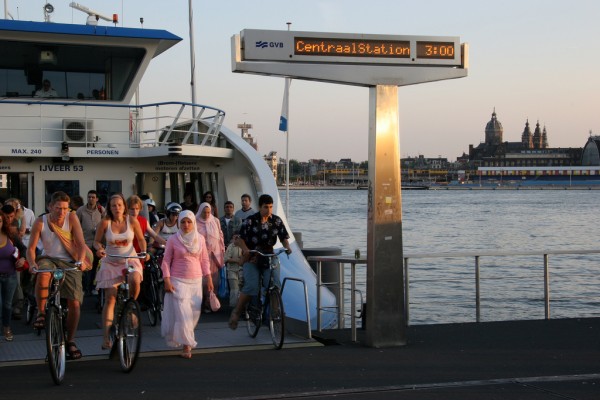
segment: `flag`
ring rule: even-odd
[[[285,80],[284,95],[280,120],[279,126],[279,130],[283,132],[288,132],[288,120],[289,98],[289,87],[291,83],[291,78],[286,78]]]

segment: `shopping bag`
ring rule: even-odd
[[[217,293],[218,297],[224,299],[228,299],[229,297],[229,287],[227,278],[227,274],[226,267],[224,267],[219,270],[219,277],[220,275],[218,290],[217,288]]]
[[[215,291],[211,291],[209,295],[209,299],[210,307],[213,312],[217,312],[220,309],[221,305],[219,300],[214,292]]]

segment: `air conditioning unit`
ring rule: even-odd
[[[71,119],[63,119],[63,141],[76,145],[78,144],[83,145],[87,143],[91,144],[94,142],[93,127],[93,120]]]

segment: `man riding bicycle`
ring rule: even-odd
[[[82,270],[90,266],[86,259],[86,248],[83,233],[79,220],[74,212],[69,209],[70,199],[65,192],[55,192],[52,196],[48,213],[37,218],[32,227],[27,253],[27,260],[32,270],[44,269],[64,268],[70,266],[66,263],[76,262],[83,264]],[[80,306],[83,300],[82,278],[79,271],[66,271],[64,284],[61,289],[61,297],[66,298],[69,311],[67,317],[67,352],[72,359],[81,358],[82,354],[76,345],[74,340],[80,317]],[[36,278],[35,289],[38,311],[38,315],[34,324],[34,328],[39,329],[45,328],[45,306],[47,302],[51,273],[39,273]],[[41,240],[44,248],[44,257],[36,258],[36,248],[39,240]]]
[[[244,285],[241,291],[236,307],[232,312],[229,321],[230,329],[236,329],[240,318],[251,298],[259,293],[259,281],[261,272],[269,268],[268,259],[249,252],[251,250],[258,250],[265,254],[272,253],[278,238],[286,250],[286,254],[292,254],[288,241],[289,235],[281,218],[273,214],[273,199],[270,195],[264,194],[259,197],[259,211],[244,220],[239,235],[234,237],[236,244],[242,248]],[[279,282],[279,269],[273,270],[275,282]],[[269,282],[268,272],[263,278],[262,286]]]

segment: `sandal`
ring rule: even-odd
[[[191,359],[192,357],[192,351],[191,346],[189,346],[185,345],[184,347],[183,345],[183,352],[181,353],[181,357],[187,359]]]
[[[45,327],[45,314],[38,314],[35,321],[33,323],[33,328],[39,330],[44,329]]]
[[[78,348],[75,342],[67,342],[66,345],[66,349],[69,359],[74,360],[80,359],[82,356],[82,352]]]

